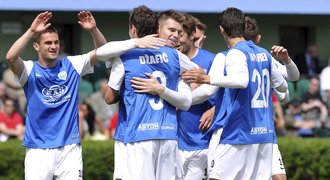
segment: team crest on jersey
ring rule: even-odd
[[[67,75],[66,71],[62,71],[58,74],[58,78],[62,80],[66,80],[67,79]]]

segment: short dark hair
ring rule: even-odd
[[[185,17],[183,14],[175,10],[171,9],[166,11],[165,11],[158,14],[158,20],[159,24],[164,21],[168,19],[172,19],[176,21],[181,24],[183,24],[186,18]]]
[[[197,18],[193,16],[191,16],[194,21],[196,25],[196,28],[203,31],[206,31],[206,25]]]
[[[248,16],[246,16],[245,19],[245,36],[244,36],[246,40],[250,40],[255,41],[259,34],[259,30],[258,25],[256,20]]]
[[[37,34],[33,37],[33,41],[37,43],[39,43],[40,39],[40,36],[45,33],[54,33],[58,34],[58,33],[57,29],[53,26],[49,26],[47,29],[42,32]]]
[[[196,24],[194,20],[193,21],[193,16],[189,14],[182,14],[185,16],[186,20],[182,23],[184,31],[188,34],[189,37],[193,32],[196,32]]]
[[[158,21],[157,14],[145,5],[141,5],[133,9],[134,10],[130,13],[129,20],[129,27],[132,27],[133,24],[137,30],[137,36],[139,37],[143,37],[147,35],[154,34],[156,34],[158,30]]]
[[[219,21],[219,25],[223,28],[225,33],[226,33],[229,38],[244,37],[245,29],[245,16],[243,12],[239,9],[231,7],[223,11],[220,15]]]

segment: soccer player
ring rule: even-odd
[[[175,164],[176,159],[177,139],[177,128],[176,107],[187,110],[191,104],[191,93],[188,85],[178,81],[180,74],[186,70],[198,68],[198,66],[190,61],[188,57],[179,52],[175,49],[170,47],[160,47],[160,50],[144,49],[135,49],[127,52],[117,58],[113,64],[110,77],[109,84],[110,89],[119,91],[120,96],[118,124],[114,138],[124,144],[123,148],[126,153],[121,157],[126,163],[117,168],[123,168],[123,172],[114,178],[130,179],[175,179],[177,175]],[[156,33],[158,29],[158,21],[156,13],[145,6],[139,6],[130,14],[129,23],[129,33],[131,38],[140,37],[152,33]],[[183,20],[183,15],[172,10],[171,13],[167,12],[173,19],[160,19],[160,37],[166,39],[169,46],[176,46],[182,25],[174,19]],[[147,91],[153,95],[145,94],[144,89],[139,88],[142,84],[133,82],[146,77],[156,77],[149,80],[154,81],[160,80],[162,85],[160,89],[154,89]],[[106,97],[107,103],[111,102],[114,98],[108,99],[108,95],[112,96],[117,94],[108,89]]]
[[[283,61],[284,65],[283,65],[278,61],[273,58],[273,60],[275,63],[281,74],[286,80],[295,81],[299,80],[299,78],[300,74],[298,69],[294,62],[292,61],[288,54],[287,50],[283,47],[274,45],[271,52],[274,57]],[[276,136],[275,137],[273,147],[272,173],[272,179],[275,180],[286,180],[286,174],[281,154],[278,147]],[[245,39],[254,41],[255,45],[259,43],[261,39],[261,35],[259,34],[259,30],[258,25],[256,20],[248,16],[245,17],[246,24],[245,35]],[[286,99],[288,95],[286,92],[284,99],[281,100],[286,102]]]
[[[86,54],[74,56],[69,56],[62,59],[58,59],[60,39],[56,30],[49,22],[53,15],[47,11],[38,15],[34,20],[29,28],[11,47],[7,53],[6,58],[10,68],[12,70],[22,86],[27,98],[26,129],[22,145],[26,147],[25,164],[25,179],[37,180],[58,179],[82,179],[82,156],[79,133],[78,120],[78,86],[80,77],[88,73],[93,72],[93,66],[100,61],[96,58],[95,49]],[[96,48],[106,43],[106,40],[97,27],[95,19],[89,11],[83,11],[78,14],[79,23],[83,29],[87,30],[91,33]],[[110,45],[113,48],[112,55],[116,55],[138,46],[154,45],[159,43],[154,43],[155,37],[149,37],[146,39],[139,39],[120,42],[114,42]],[[33,39],[33,47],[37,51],[38,57],[36,61],[29,60],[24,62],[20,57],[30,40]]]
[[[217,98],[215,119],[210,129],[213,133],[209,148],[209,158],[210,160],[209,179],[269,179],[271,176],[271,161],[274,126],[272,119],[271,92],[271,86],[282,92],[287,91],[287,85],[284,79],[274,67],[270,54],[264,49],[253,44],[253,42],[244,40],[245,21],[243,12],[236,8],[228,8],[220,14],[220,30],[230,50],[225,53],[219,53],[216,57],[210,71],[209,75],[194,76],[194,72],[188,72],[182,75],[184,79],[190,82],[204,83],[214,85],[225,88],[223,98]],[[218,89],[211,86],[207,92],[196,91],[197,95],[214,94]],[[233,160],[237,163],[232,164]]]
[[[178,110],[177,114],[178,118],[178,146],[181,153],[182,158],[182,162],[183,172],[184,179],[195,180],[201,180],[205,175],[206,170],[207,166],[207,161],[208,147],[211,134],[207,134],[203,133],[200,129],[200,120],[203,115],[203,113],[214,106],[214,98],[210,98],[210,99],[204,102],[190,107],[191,108],[187,111]],[[215,54],[195,46],[194,42],[196,31],[196,23],[191,15],[185,14],[186,20],[183,24],[183,31],[180,38],[178,50],[187,55],[191,60],[193,62],[200,66],[207,73],[208,73],[212,64]]]

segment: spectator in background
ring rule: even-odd
[[[104,98],[108,85],[108,81],[105,79],[101,79],[100,82],[99,86],[99,90],[95,92],[91,95],[89,99],[89,103],[92,107],[95,112],[97,117],[102,121],[104,127],[107,127],[109,123],[109,121],[118,111],[118,103],[109,105],[105,102]]]
[[[96,115],[96,114],[91,105],[85,101],[79,105],[79,127],[81,139],[82,138],[93,140],[105,140],[109,137],[108,132],[103,123]],[[101,132],[96,131],[95,125],[97,125],[97,126],[100,131]]]
[[[7,96],[6,95],[6,87],[5,82],[4,84],[1,80],[0,82],[0,112],[3,112],[4,110],[4,100],[5,100]]]
[[[22,116],[16,111],[15,106],[15,102],[11,99],[7,98],[4,102],[4,111],[0,113],[0,141],[5,141],[10,138],[17,138],[20,140],[22,140],[24,136],[25,126],[24,128]]]
[[[302,98],[302,102],[301,107],[303,114],[303,119],[306,121],[311,121],[312,126],[311,127],[311,128],[316,129],[318,129],[328,124],[328,110],[319,93],[320,89],[320,85],[319,78],[316,76],[312,76],[309,81],[309,85],[308,90]]]
[[[328,66],[323,69],[320,75],[320,87],[322,99],[327,105],[328,111],[330,110],[330,58],[329,56],[328,62]]]
[[[118,113],[115,114],[115,115],[111,117],[109,123],[108,128],[109,134],[109,138],[113,138],[113,137],[115,133],[116,128],[118,119]]]
[[[304,54],[300,54],[295,57],[294,61],[297,65],[302,77],[310,77],[314,75],[318,75],[321,71],[320,63],[321,61],[319,57],[319,50],[317,45],[316,44],[312,44],[308,46],[306,51]]]
[[[8,97],[15,101],[16,109],[23,117],[25,117],[26,99],[24,91],[20,83],[15,80],[13,72],[9,69],[8,69],[4,71],[3,76],[3,81],[6,85],[6,93]]]
[[[72,55],[68,53],[66,47],[64,40],[60,40],[60,47],[58,57],[60,59],[62,59],[66,57]]]
[[[286,126],[289,131],[288,132],[291,136],[295,136],[308,137],[313,135],[311,128],[313,128],[310,126],[312,126],[310,122],[304,120],[302,116],[301,107],[301,103],[297,100],[293,100],[288,104],[288,108],[286,116],[285,114]]]

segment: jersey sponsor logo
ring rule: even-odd
[[[45,88],[42,90],[42,94],[46,97],[49,97],[55,99],[53,98],[58,98],[65,94],[68,90],[67,86],[63,85],[64,86],[57,85],[53,85],[55,86],[51,86],[49,89]]]
[[[139,124],[138,129],[138,131],[152,130],[156,130],[159,129],[159,124],[157,123],[145,123],[143,124]]]
[[[175,126],[171,126],[167,125],[169,126],[162,126],[161,129],[166,130],[176,130],[176,127]]]
[[[268,59],[266,53],[259,53],[255,54],[253,53],[249,53],[250,59],[252,61],[261,62],[268,61]]]
[[[254,127],[252,128],[251,129],[251,133],[252,135],[257,134],[267,134],[268,133],[268,129],[265,127]]]
[[[67,75],[66,71],[62,71],[58,74],[58,78],[62,80],[66,80],[67,79]]]
[[[144,54],[144,56],[139,56],[140,64],[151,64],[166,63],[170,60],[168,60],[168,55],[164,52],[161,54],[150,55],[148,54]]]

